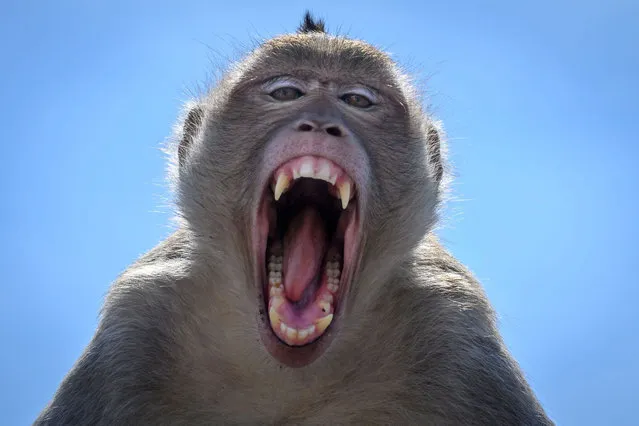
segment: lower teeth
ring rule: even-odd
[[[331,254],[325,266],[326,284],[326,289],[320,289],[316,304],[319,309],[325,316],[306,326],[300,327],[294,327],[284,322],[279,313],[281,306],[287,302],[284,291],[282,265],[283,259],[281,255],[271,255],[268,262],[269,284],[269,316],[272,328],[280,339],[291,345],[302,345],[312,342],[324,332],[333,320],[333,310],[334,294],[338,291],[341,273],[340,268],[340,254]]]

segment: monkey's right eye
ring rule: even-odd
[[[279,101],[291,101],[299,98],[304,95],[298,88],[287,86],[289,87],[282,87],[272,91],[269,95],[273,98]]]

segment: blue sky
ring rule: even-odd
[[[639,350],[637,301],[639,290],[637,274],[626,272],[637,265],[639,229],[637,118],[639,114],[639,3],[627,1],[458,2],[351,2],[330,0],[319,2],[176,2],[0,2],[0,121],[3,165],[0,169],[0,235],[0,263],[4,278],[0,300],[0,378],[0,424],[30,424],[91,338],[105,291],[119,272],[170,232],[168,196],[164,181],[165,164],[159,146],[170,131],[182,102],[207,79],[216,65],[223,64],[254,39],[295,29],[306,6],[327,19],[328,25],[386,48],[422,83],[434,113],[443,120],[449,134],[451,156],[458,176],[446,219],[439,233],[449,249],[470,267],[484,284],[499,314],[503,335],[550,415],[560,424],[631,424],[639,399]]]

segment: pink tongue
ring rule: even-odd
[[[327,248],[326,235],[323,221],[316,210],[312,208],[307,208],[295,216],[291,222],[284,238],[283,251],[283,278],[286,295],[291,301],[297,301],[301,298],[304,291],[311,283],[318,273],[321,261]]]

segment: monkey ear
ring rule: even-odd
[[[427,138],[427,148],[429,161],[429,165],[432,171],[433,176],[438,184],[441,183],[444,173],[444,161],[442,153],[443,149],[442,144],[443,131],[438,123],[432,122],[428,123]]]
[[[311,11],[306,11],[302,22],[296,31],[299,33],[305,33],[316,32],[325,33],[325,22],[321,19],[315,20],[310,12]]]
[[[199,105],[195,105],[190,108],[186,118],[183,124],[182,135],[178,148],[178,154],[179,166],[182,167],[185,161],[193,142],[199,131],[204,115],[204,109]]]

